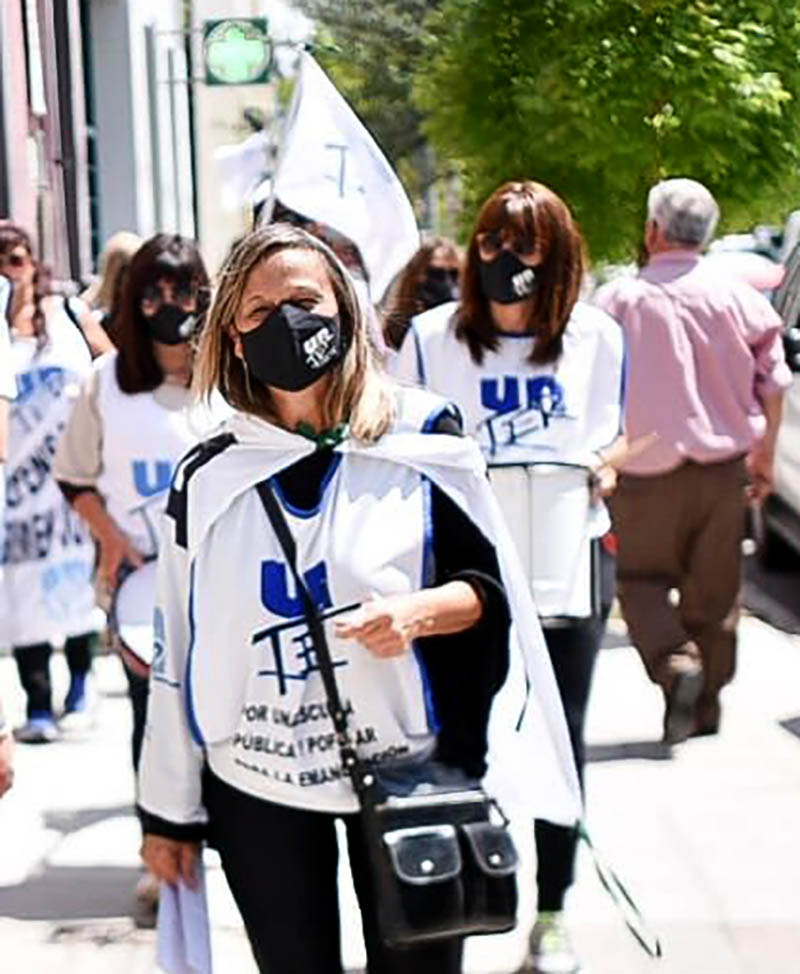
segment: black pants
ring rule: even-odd
[[[565,714],[574,760],[582,788],[585,757],[584,726],[596,656],[603,638],[606,621],[614,595],[614,558],[601,546],[599,556],[601,612],[597,618],[573,621],[566,625],[544,629],[544,636]],[[534,829],[537,857],[537,906],[540,913],[562,910],[566,893],[573,882],[575,857],[578,838],[576,829],[562,826],[543,820],[535,820]]]
[[[52,653],[52,646],[48,641],[35,644],[14,647],[14,652],[20,680],[27,697],[27,716],[29,720],[33,715],[52,714],[52,685],[49,666]],[[92,651],[95,633],[87,633],[66,639],[64,650],[71,676],[85,675],[91,667]]]
[[[208,813],[211,842],[218,848],[226,877],[243,919],[259,970],[263,974],[342,974],[337,877],[338,850],[333,816],[269,803],[238,791],[207,770],[204,781],[203,802]],[[368,959],[368,974],[460,974],[463,943],[460,939],[412,950],[390,951],[378,941],[374,905],[375,899],[356,816],[344,816],[354,884],[359,901]]]
[[[146,718],[147,704],[149,692],[149,680],[133,672],[123,662],[123,667],[128,683],[128,693],[132,708],[133,725],[131,742],[132,750],[132,759],[134,772],[138,772],[143,740]]]

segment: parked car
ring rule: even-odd
[[[793,379],[784,399],[784,414],[777,441],[774,490],[761,507],[754,518],[760,557],[765,568],[783,568],[789,559],[800,555],[800,244],[786,261],[784,279],[773,295],[773,305],[782,318],[784,325],[784,348]]]

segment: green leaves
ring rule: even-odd
[[[719,200],[728,224],[771,218],[795,205],[792,196],[780,197],[775,187],[788,187],[797,176],[800,129],[800,20],[796,6],[746,0],[538,0],[524,4],[503,0],[445,0],[426,22],[425,60],[415,63],[414,98],[424,118],[423,127],[443,159],[461,163],[471,203],[479,201],[505,179],[522,176],[548,183],[571,203],[584,229],[594,259],[628,256],[641,239],[644,196],[651,181],[667,175],[690,175],[707,183]]]

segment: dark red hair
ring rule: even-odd
[[[23,227],[9,220],[0,220],[0,254],[5,254],[20,245],[24,247],[30,257],[34,267],[33,287],[34,291],[34,311],[32,319],[32,325],[34,334],[40,347],[47,341],[46,321],[42,305],[42,299],[52,293],[52,276],[49,268],[38,260],[35,255],[31,236]]]
[[[499,339],[481,283],[477,235],[488,232],[497,232],[510,241],[521,240],[532,241],[542,255],[542,264],[536,268],[537,280],[527,328],[533,339],[530,362],[542,364],[556,360],[562,352],[562,336],[579,294],[584,266],[582,238],[568,207],[551,189],[533,181],[514,181],[502,185],[487,200],[480,211],[469,243],[461,288],[461,297],[456,326],[456,336],[469,346],[471,356],[477,364],[481,364],[486,350],[497,350]]]
[[[423,244],[411,258],[400,273],[391,290],[391,294],[382,313],[384,338],[389,348],[400,349],[413,317],[428,309],[420,298],[419,290],[434,257],[440,251],[445,251],[448,259],[452,259],[460,266],[461,260],[458,249],[453,242],[443,237],[434,237]]]
[[[132,257],[125,276],[120,303],[114,322],[114,339],[118,349],[116,368],[117,378],[121,391],[130,394],[155,390],[164,381],[164,375],[156,359],[150,334],[140,309],[144,289],[165,279],[179,289],[197,287],[198,317],[207,309],[209,301],[209,278],[197,246],[193,240],[172,234],[158,234],[145,242]]]

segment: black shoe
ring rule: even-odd
[[[678,744],[688,739],[695,728],[695,706],[703,688],[704,681],[702,667],[697,666],[677,674],[667,695],[666,708],[664,718],[664,730],[663,741],[668,744]]]
[[[716,735],[719,731],[721,715],[719,698],[702,695],[698,700],[695,711],[695,724],[691,736],[698,737]]]

